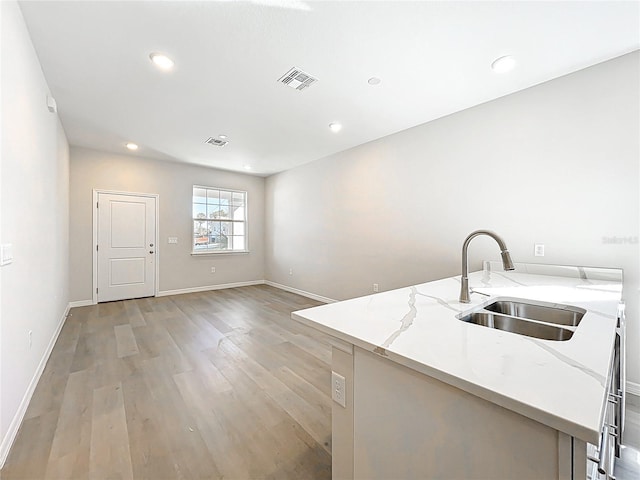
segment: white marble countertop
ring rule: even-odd
[[[486,262],[484,271],[471,273],[469,277],[472,293],[470,305],[459,303],[460,276],[454,277],[294,312],[292,318],[348,343],[370,351],[590,443],[597,444],[606,398],[607,376],[612,356],[618,307],[622,290],[622,270],[517,264],[514,272],[503,272],[494,262]],[[456,316],[492,302],[498,297],[513,297],[583,307],[587,312],[571,338],[566,341],[541,340],[460,321]]]

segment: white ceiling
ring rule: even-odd
[[[586,67],[640,48],[639,2],[522,2],[455,2],[341,1],[331,2],[256,0],[248,2],[223,1],[69,2],[20,2],[21,8],[71,144],[124,154],[128,140],[141,145],[136,155],[246,172],[245,165],[251,165],[253,174],[268,175],[368,142]],[[319,81],[305,91],[296,91],[276,81],[294,65],[317,77]],[[489,66],[495,58],[509,54],[516,58],[517,68],[507,74],[495,74]],[[150,52],[166,52],[176,63],[171,73],[159,71],[149,60]],[[204,144],[207,137],[228,134],[229,145],[222,148]],[[329,122],[342,122],[343,130],[336,134],[328,129]],[[375,87],[366,82],[374,75],[383,81]]]

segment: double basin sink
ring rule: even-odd
[[[586,312],[586,310],[576,307],[565,305],[533,301],[524,301],[517,299],[509,299],[505,298],[496,300],[474,311],[460,315],[456,318],[462,321],[513,333],[545,340],[562,341],[569,340]]]

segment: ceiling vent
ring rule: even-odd
[[[317,82],[317,78],[316,78],[296,67],[292,67],[288,72],[278,79],[278,82],[282,83],[292,88],[299,90],[303,90],[305,89],[314,83]]]
[[[219,139],[213,137],[209,137],[205,142],[206,143],[215,146],[219,147],[223,147],[227,145],[228,141]]]

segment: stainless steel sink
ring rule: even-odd
[[[527,336],[546,340],[563,341],[569,340],[573,335],[573,331],[568,329],[558,327],[537,322],[530,321],[506,315],[497,314],[492,312],[478,311],[460,318],[462,321],[509,332]]]
[[[506,315],[534,320],[561,325],[572,326],[578,326],[582,318],[586,311],[577,307],[563,306],[560,308],[546,304],[538,304],[524,303],[519,301],[505,300],[501,300],[493,303],[484,307],[485,310]]]
[[[529,303],[518,299],[508,298],[501,298],[474,311],[461,314],[457,318],[465,322],[526,336],[547,340],[560,341],[569,340],[586,312],[584,309],[572,306],[533,301]]]

